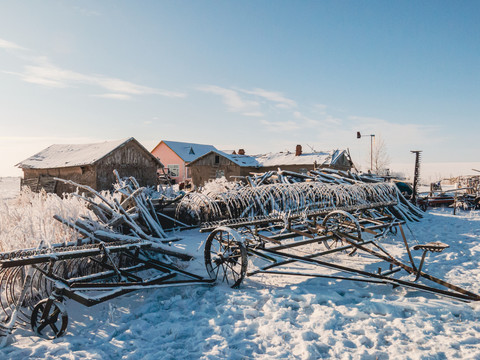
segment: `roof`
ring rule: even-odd
[[[318,165],[329,165],[335,162],[331,162],[333,153],[333,151],[329,152],[304,153],[298,156],[291,152],[269,153],[270,154],[261,155],[257,157],[258,162],[264,167],[269,167],[287,165],[311,165],[315,163]]]
[[[188,163],[212,151],[218,151],[214,146],[201,144],[182,142],[162,140],[161,142],[165,144],[173,151],[184,161]]]
[[[271,153],[260,155],[249,155],[227,154],[221,151],[215,150],[198,157],[193,162],[211,153],[216,153],[228,159],[241,167],[273,167],[277,166],[279,167],[289,165],[311,165],[316,162],[318,166],[325,165],[332,165],[339,161],[346,150],[335,150],[327,152],[322,152],[308,153],[297,156],[293,153],[289,152]]]
[[[16,165],[17,166],[24,169],[38,169],[57,168],[81,166],[94,164],[111,153],[118,148],[132,141],[134,141],[161,166],[163,166],[160,161],[156,158],[135,139],[132,136],[131,138],[113,141],[106,141],[101,143],[85,144],[54,144]]]

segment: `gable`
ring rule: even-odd
[[[169,141],[161,141],[166,145],[181,158],[184,162],[188,163],[193,161],[199,157],[200,157],[212,151],[218,150],[214,146],[201,144],[183,142]]]
[[[104,158],[120,147],[132,141],[136,142],[139,146],[139,150],[145,152],[147,156],[151,157],[161,166],[161,162],[157,159],[132,137],[131,138],[114,141],[108,141],[100,143],[86,144],[54,144],[16,165],[23,169],[40,169],[59,168],[92,165]]]

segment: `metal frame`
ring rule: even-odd
[[[89,307],[137,290],[199,284],[211,284],[216,280],[203,277],[181,269],[172,262],[160,260],[163,249],[156,248],[152,242],[140,240],[57,247],[53,249],[33,250],[0,254],[0,267],[2,275],[19,272],[28,272],[27,276],[20,276],[23,280],[21,293],[14,303],[14,309],[10,315],[8,305],[1,304],[5,313],[9,314],[8,323],[0,326],[4,336],[10,334],[15,324],[24,326],[30,323],[33,330],[38,334],[51,339],[61,336],[65,332],[68,321],[68,316],[63,305],[64,299],[71,299],[85,306]],[[3,286],[3,291],[17,292],[13,288],[15,281],[14,277],[8,275]],[[42,298],[34,307],[32,303],[40,295]],[[183,260],[192,259],[184,255]],[[87,263],[89,267],[78,266]],[[87,275],[81,272],[86,269]],[[170,259],[167,255],[163,259]]]
[[[440,252],[449,246],[441,243],[431,243],[424,245],[415,245],[412,250],[423,250],[422,259],[417,267],[402,226],[406,222],[398,220],[383,212],[381,208],[356,210],[354,217],[351,213],[336,210],[327,214],[319,213],[304,217],[294,216],[283,220],[270,218],[256,219],[248,225],[248,221],[236,221],[229,224],[224,222],[221,230],[214,230],[212,234],[219,231],[228,231],[229,227],[237,230],[240,235],[233,247],[245,247],[248,255],[251,259],[260,258],[267,263],[254,270],[245,272],[244,276],[263,274],[291,275],[340,279],[401,286],[428,292],[462,301],[480,301],[480,296],[428,274],[422,270],[428,252]],[[338,254],[343,252],[353,255],[368,255],[385,263],[387,267],[376,272],[368,271],[359,267],[350,267],[339,263],[327,255]],[[408,263],[403,262],[391,255],[379,241],[390,232],[396,233],[399,229],[408,257]],[[283,269],[281,267],[296,262],[316,265],[320,268],[334,270],[335,274],[296,272]],[[329,241],[336,241],[338,246],[312,253],[305,252],[305,246],[316,243],[328,244]],[[402,280],[392,276],[402,270],[414,276],[414,280]],[[416,282],[421,279],[428,280],[443,288],[435,287]],[[216,258],[214,267],[222,262],[233,261],[221,256]],[[331,214],[341,214],[332,224],[328,224]],[[235,262],[248,261],[240,258],[238,252]],[[212,230],[212,224],[202,231]],[[216,235],[217,241],[221,241],[221,236]],[[304,249],[303,254],[299,253],[298,249]]]

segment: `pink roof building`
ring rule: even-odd
[[[214,146],[201,144],[163,140],[150,152],[164,164],[165,170],[173,180],[177,183],[188,181],[191,181],[190,169],[186,167],[186,165],[198,158],[212,151],[218,151]]]

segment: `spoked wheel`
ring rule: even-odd
[[[333,238],[325,240],[324,244],[327,249],[333,249],[349,244],[341,237],[336,235],[337,232],[352,234],[352,235],[361,239],[361,228],[359,223],[357,219],[351,214],[342,210],[336,210],[329,213],[324,219],[322,224],[328,234],[330,232],[334,234]],[[351,249],[347,250],[348,255],[352,255],[356,252],[356,248]]]
[[[64,304],[58,301],[49,299],[44,299],[37,303],[33,310],[31,317],[31,325],[34,332],[43,337],[49,339],[54,339],[63,335],[68,325],[68,316]]]
[[[211,278],[219,282],[225,282],[233,288],[238,287],[244,278],[247,270],[247,253],[246,248],[242,241],[240,236],[235,230],[225,227],[221,227],[214,230],[208,237],[205,244],[204,256],[206,268]]]

